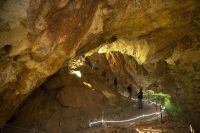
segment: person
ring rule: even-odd
[[[85,60],[86,65],[90,65],[88,66],[92,67],[92,64],[89,58],[88,58],[86,55]]]
[[[108,43],[112,43],[116,41],[117,41],[117,35],[116,37],[115,35],[111,37],[108,41]]]
[[[127,90],[129,94],[128,98],[131,99],[132,95],[132,88],[131,83],[127,88]]]
[[[138,94],[138,103],[139,109],[142,109],[143,107],[142,101],[143,97],[143,89],[141,87],[140,90]]]
[[[102,73],[102,75],[105,79],[106,77],[106,73],[107,75],[105,68]]]
[[[117,78],[114,78],[114,87],[117,88],[118,83]]]

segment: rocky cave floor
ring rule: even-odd
[[[189,132],[190,125],[195,129],[195,133],[200,132],[200,126],[199,122],[200,116],[200,78],[200,0],[0,0],[0,124],[1,132],[6,133],[71,133],[84,132],[88,133],[109,132],[135,132],[143,133],[142,129],[149,129],[160,130],[167,133],[180,133]],[[137,109],[136,102],[130,102],[121,94],[126,94],[126,89],[129,84],[133,85],[134,90],[138,90],[142,87],[145,90],[151,91],[156,94],[161,92],[170,96],[170,103],[182,111],[178,116],[174,117],[169,115],[165,116],[165,123],[161,124],[159,119],[146,119],[127,125],[117,125],[110,127],[110,125],[101,125],[89,127],[89,122],[98,119],[102,120],[102,114],[105,119],[123,120],[140,114]],[[113,84],[115,77],[119,82],[116,90]],[[151,112],[153,107],[147,107],[143,113]],[[84,59],[87,65],[75,64]],[[137,96],[134,91],[133,96]],[[98,68],[94,67],[97,64]]]
[[[70,75],[67,70],[63,68],[56,74],[51,77],[43,84],[26,100],[18,111],[10,121],[6,124],[2,130],[2,133],[73,133],[145,133],[145,131],[149,131],[161,133],[188,133],[189,129],[188,124],[183,122],[181,119],[170,116],[165,111],[164,123],[160,123],[160,115],[156,115],[140,119],[123,124],[100,124],[89,127],[89,122],[96,120],[117,120],[123,120],[132,118],[143,114],[147,114],[156,112],[156,107],[145,102],[144,103],[144,107],[141,111],[137,107],[137,102],[128,100],[126,97],[122,96],[112,84],[99,74],[98,76],[98,70],[92,70],[87,66],[78,68],[81,72],[82,76],[81,78],[76,75]],[[124,92],[125,96],[128,93]]]

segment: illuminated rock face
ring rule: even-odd
[[[2,126],[4,122],[8,119],[26,97],[49,76],[53,74],[61,68],[65,60],[76,55],[77,49],[81,46],[80,41],[85,38],[85,35],[92,24],[93,18],[98,5],[98,1],[86,0],[69,2],[71,1],[59,1],[43,0],[39,1],[35,0],[28,1],[22,0],[7,0],[1,7],[1,31],[0,35],[1,69],[5,69],[0,72],[1,77],[0,104],[1,104],[0,111],[0,125]]]
[[[78,55],[81,55],[91,50],[103,52],[112,51],[119,51],[134,57],[134,61],[129,61],[127,56],[116,54],[109,55],[109,69],[125,78],[127,74],[131,77],[124,80],[124,85],[128,80],[133,81],[137,85],[143,85],[146,87],[152,83],[157,77],[150,75],[151,71],[157,73],[157,63],[162,66],[165,59],[170,65],[164,64],[172,73],[172,77],[178,73],[181,84],[184,88],[182,92],[187,98],[187,91],[197,94],[199,93],[199,68],[199,30],[200,26],[199,5],[199,0],[166,0],[137,0],[133,1],[125,0],[107,0],[103,1],[97,0],[79,0],[75,1],[51,0],[3,0],[0,4],[0,58],[1,62],[0,67],[0,126],[2,126],[12,115],[28,95],[48,77],[58,71],[63,65],[65,61]],[[135,80],[135,75],[141,75],[139,81]],[[103,44],[108,45],[98,49],[93,49]],[[138,66],[133,71],[130,66]],[[142,76],[150,74],[147,79]],[[119,58],[119,63],[115,63],[117,58]],[[137,63],[145,65],[139,67]],[[127,62],[125,68],[123,61]],[[119,68],[124,71],[119,73]]]
[[[120,9],[117,5],[114,9],[120,11],[115,13],[114,13],[112,17],[108,19],[105,28],[106,31],[115,35],[122,39],[113,44],[113,46],[106,46],[112,51],[121,51],[124,53],[134,56],[139,63],[147,63],[145,62],[153,63],[170,57],[174,47],[178,44],[176,43],[187,34],[193,34],[193,30],[191,23],[193,23],[195,16],[195,11],[199,4],[197,4],[195,0],[181,2],[177,0],[164,1],[154,0],[156,1],[146,0],[139,1],[135,0],[130,3],[122,2],[118,2],[121,4]],[[123,47],[127,45],[129,47]]]
[[[167,61],[160,61],[156,63],[139,64],[132,56],[128,55],[124,55],[119,52],[113,52],[109,53],[101,54],[96,53],[89,57],[92,62],[98,64],[96,65],[99,69],[98,72],[102,73],[104,70],[108,73],[105,79],[110,79],[109,82],[113,85],[114,78],[117,78],[118,84],[118,89],[122,91],[127,91],[126,89],[129,84],[133,84],[132,85],[135,91],[142,87],[146,90],[152,90],[156,92],[161,92],[166,93],[170,95],[175,106],[180,107],[181,111],[178,115],[182,114],[183,118],[185,118],[194,125],[197,130],[199,123],[198,125],[199,111],[200,113],[199,106],[199,92],[200,82],[199,76],[200,72],[199,67],[199,57],[195,56],[197,51],[198,54],[199,49],[191,47],[186,48],[188,49],[181,50],[180,47],[176,47],[176,51],[178,48],[180,52],[175,56],[176,60],[174,64],[168,64]],[[192,53],[193,57],[189,61],[188,58]],[[135,97],[137,92],[134,92]]]

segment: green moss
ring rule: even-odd
[[[156,101],[156,100],[161,102],[162,104],[163,105],[164,105],[166,111],[168,111],[171,115],[175,116],[179,114],[181,110],[181,108],[177,106],[174,105],[171,101],[171,96],[168,94],[160,92],[158,93],[151,93],[153,92],[152,90],[150,94],[149,92],[145,92],[144,94],[144,98],[148,99],[152,101]]]

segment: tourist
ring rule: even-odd
[[[143,107],[142,98],[143,100],[143,89],[141,87],[140,90],[138,94],[138,103],[139,109],[142,109]]]
[[[131,99],[132,95],[132,85],[130,84],[127,88],[127,90],[129,94],[128,98]]]

